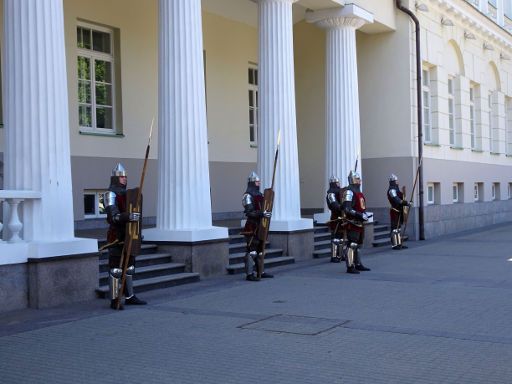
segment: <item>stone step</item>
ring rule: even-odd
[[[163,264],[172,262],[172,256],[167,253],[155,253],[151,254],[147,254],[141,255],[136,256],[135,265],[136,269],[148,266],[153,265]],[[100,272],[104,272],[108,270],[108,259],[100,259],[99,264]]]
[[[391,242],[388,235],[386,238],[374,240],[372,243],[373,247],[390,246],[391,244]]]
[[[265,264],[265,269],[283,265],[292,264],[295,262],[294,257],[284,256],[276,257],[269,258],[265,257],[264,266]],[[245,272],[245,267],[244,263],[239,263],[237,264],[230,265],[226,268],[229,274],[237,274]]]
[[[330,249],[331,247],[331,240],[329,239],[330,240],[316,241],[315,240],[314,247],[314,251],[319,250],[327,248]]]
[[[230,227],[232,228],[228,228],[228,233],[229,237],[236,235],[239,235],[243,228],[241,226],[240,228],[236,227]]]
[[[313,253],[313,258],[326,258],[331,256],[331,248],[329,247],[330,248],[315,250]]]
[[[135,272],[134,281],[149,278],[174,274],[181,273],[185,272],[185,264],[181,263],[164,263],[166,264],[151,265],[143,267],[137,268]],[[108,285],[108,271],[104,271],[99,274],[99,286]]]
[[[232,265],[242,263],[243,265],[245,256],[245,250],[244,252],[240,252],[231,254],[229,256],[229,265]],[[270,259],[282,256],[283,252],[283,250],[278,248],[269,248],[265,250],[265,260]]]
[[[331,234],[329,230],[328,232],[314,233],[314,240],[315,242],[319,241],[330,240],[331,238]]]
[[[374,233],[377,232],[389,232],[389,225],[383,224],[379,224],[381,225],[374,225]]]
[[[155,244],[142,244],[141,247],[140,255],[151,254],[153,254],[157,252],[158,248],[159,247]],[[100,259],[107,259],[108,257],[108,250],[104,250],[100,252]]]
[[[374,240],[381,239],[389,238],[390,236],[389,232],[387,230],[386,232],[382,232],[374,233]]]
[[[234,254],[242,252],[246,253],[246,243],[245,241],[240,243],[233,243],[232,245],[231,240],[229,246],[228,244],[229,254]],[[268,240],[266,243],[266,249],[270,249],[269,246],[270,242]]]
[[[139,280],[134,280],[134,289],[137,294],[141,292],[158,289],[166,288],[170,287],[199,281],[200,277],[198,273],[178,273],[175,274],[150,278]],[[108,285],[101,285],[96,291],[97,296],[100,298],[106,298],[108,295]]]
[[[241,235],[230,235],[229,238],[229,244],[235,244],[244,243],[245,245],[245,236]]]

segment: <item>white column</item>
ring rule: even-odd
[[[281,144],[275,179],[275,197],[273,214],[270,231],[289,231],[312,228],[312,219],[302,219],[300,211],[300,190],[296,122],[294,74],[293,39],[292,4],[297,0],[258,0],[259,20],[259,64],[260,86],[259,90],[260,104],[260,132],[258,146],[258,168],[262,181],[262,185],[266,188],[270,187],[272,180],[274,159],[279,129],[281,133]]]
[[[157,223],[156,228],[144,231],[145,240],[176,241],[196,241],[228,237],[227,229],[212,226],[207,137],[201,8],[201,0],[159,0],[159,130]]]
[[[342,185],[346,185],[349,172],[354,169],[356,159],[358,159],[358,171],[362,174],[359,104],[356,41],[356,30],[365,24],[373,22],[373,15],[355,5],[351,4],[342,8],[320,11],[307,14],[307,20],[326,30],[326,110],[326,146],[325,157],[326,171],[325,178],[327,187],[329,177],[333,175],[338,177]],[[314,217],[320,222],[326,216],[322,214]],[[325,212],[329,211],[325,206]]]
[[[4,63],[5,147],[5,169],[4,189],[9,190],[25,190],[41,192],[41,199],[23,206],[24,236],[25,241],[41,244],[33,247],[31,257],[93,252],[98,250],[94,240],[79,240],[74,238],[74,225],[71,178],[67,87],[62,0],[4,0],[4,43],[3,47]]]

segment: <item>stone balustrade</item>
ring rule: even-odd
[[[4,242],[11,243],[16,243],[23,242],[23,226],[22,217],[20,217],[19,212],[20,206],[29,203],[34,200],[41,198],[41,193],[39,192],[24,190],[0,190],[0,203],[3,203],[3,215],[4,223],[0,222],[0,233],[2,233],[2,238]]]

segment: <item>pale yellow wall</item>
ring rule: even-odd
[[[294,26],[295,77],[297,130],[301,193],[301,207],[306,208],[319,208],[323,206],[323,200],[327,183],[325,179],[325,75],[325,31],[313,25],[303,21]]]
[[[158,26],[157,11],[157,0],[147,0],[143,2],[137,0],[90,0],[86,1],[74,0],[64,0],[65,35],[68,73],[70,131],[71,155],[76,156],[139,158],[144,156],[152,116],[157,123],[157,30]],[[78,19],[120,29],[120,37],[123,128],[124,138],[99,137],[79,134],[78,124],[76,60],[76,27]],[[151,158],[157,157],[157,128],[153,133]]]
[[[206,77],[209,157],[210,161],[233,162],[257,162],[257,148],[250,148],[249,135],[248,84],[248,67],[250,62],[258,63],[258,33],[256,28],[209,13],[203,13],[203,25],[204,47],[206,54]]]
[[[355,0],[351,1],[347,1],[346,4],[353,3],[366,10],[372,13],[375,21],[379,23],[384,25],[389,28],[394,29],[396,28],[395,19],[395,0]]]
[[[368,35],[363,33],[357,33],[357,44],[361,132],[362,158],[408,157],[412,155],[412,149],[415,144],[415,129],[411,125],[411,64],[409,60],[410,41],[408,36],[409,26],[407,18],[399,17],[397,21],[398,27],[395,32]]]

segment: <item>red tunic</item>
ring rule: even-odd
[[[366,211],[366,206],[364,194],[361,192],[355,192],[353,198],[352,204],[352,208],[357,212],[358,212],[362,213]],[[348,229],[349,231],[353,231],[361,233],[365,232],[364,231],[363,223],[361,223],[361,226],[356,225],[349,223],[348,225]]]

